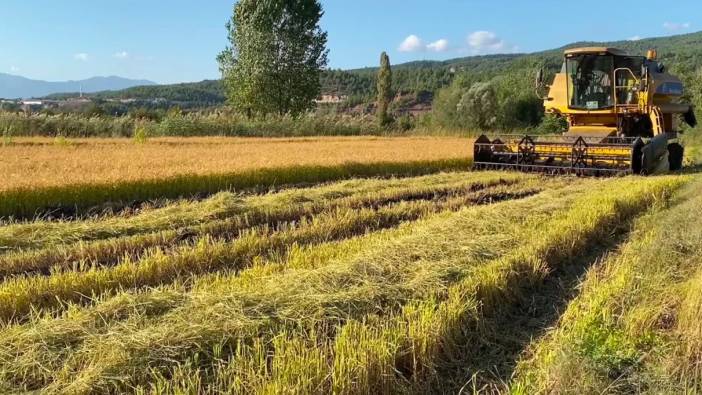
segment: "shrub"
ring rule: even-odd
[[[135,143],[139,144],[143,144],[147,141],[148,135],[148,133],[146,127],[142,124],[138,124],[136,127],[133,138]]]
[[[536,130],[543,133],[551,134],[555,134],[565,132],[568,128],[568,124],[565,118],[561,117],[551,114],[547,114],[544,118],[541,124]]]

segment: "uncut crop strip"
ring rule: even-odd
[[[450,159],[446,160],[396,162],[348,163],[338,165],[314,166],[309,165],[258,169],[226,174],[196,175],[183,175],[159,179],[128,181],[120,183],[102,183],[69,185],[43,188],[28,188],[0,191],[0,218],[32,218],[45,212],[57,209],[78,214],[85,213],[88,209],[107,203],[115,204],[166,198],[171,199],[206,194],[211,194],[225,190],[235,190],[268,189],[275,186],[326,182],[357,177],[398,176],[414,176],[444,171],[467,170],[470,166],[471,160]]]
[[[518,394],[574,392],[581,393],[633,393],[643,389],[651,393],[697,393],[702,391],[702,371],[699,364],[702,348],[700,324],[702,272],[699,265],[702,252],[702,180],[698,179],[679,196],[672,207],[652,214],[637,222],[633,235],[619,250],[590,272],[583,284],[581,294],[570,303],[557,328],[535,344],[519,363],[516,377],[511,385],[511,393]]]
[[[238,196],[231,193],[221,193],[203,201],[184,201],[161,208],[145,211],[135,216],[98,218],[84,221],[39,221],[9,225],[0,228],[0,248],[6,251],[32,249],[79,242],[134,235],[197,225],[207,221],[230,218],[234,216],[269,216],[273,222],[277,218],[300,216],[313,213],[325,208],[342,207],[358,207],[372,204],[418,198],[436,193],[448,193],[452,190],[479,188],[483,185],[490,186],[496,183],[512,183],[535,178],[522,175],[495,172],[475,173],[447,173],[418,177],[382,180],[378,179],[357,179],[308,188],[296,188],[259,196]]]
[[[516,177],[494,174],[467,174],[452,182],[426,186],[395,188],[369,193],[354,193],[342,198],[330,200],[325,199],[294,204],[299,198],[299,191],[245,199],[243,203],[228,203],[228,196],[223,195],[206,204],[224,208],[199,217],[209,219],[195,225],[172,230],[85,242],[65,246],[61,245],[30,251],[0,255],[0,277],[36,272],[46,274],[53,268],[70,268],[79,264],[83,266],[98,266],[112,264],[126,255],[134,257],[145,249],[163,246],[171,246],[206,236],[213,238],[233,238],[243,231],[265,224],[274,227],[281,223],[300,220],[320,213],[343,209],[376,208],[400,201],[445,199],[465,194],[470,194],[466,201],[475,203],[484,200],[498,200],[535,192],[544,185],[535,178]],[[77,238],[75,228],[79,229],[84,237],[94,237],[113,222],[108,220],[106,224],[98,223],[95,229],[89,229],[90,224],[64,224],[71,230],[60,233],[71,233]],[[169,223],[186,223],[171,216]],[[432,181],[422,177],[416,182]],[[27,233],[20,228],[15,235]],[[33,230],[42,227],[30,225]],[[217,220],[230,214],[230,218]],[[57,238],[49,236],[49,241]],[[490,188],[500,186],[506,188]]]
[[[294,326],[324,320],[333,324],[349,314],[359,318],[380,309],[395,308],[412,299],[443,288],[443,281],[453,281],[459,274],[508,251],[526,237],[529,221],[539,222],[547,220],[554,212],[570,205],[577,197],[589,192],[599,184],[586,181],[576,186],[550,190],[539,195],[518,201],[464,209],[457,214],[441,214],[422,222],[391,231],[372,234],[363,238],[306,249],[294,249],[294,254],[282,267],[291,266],[289,270],[272,270],[272,266],[259,266],[232,277],[224,276],[198,282],[196,292],[186,298],[186,303],[155,321],[137,316],[121,323],[89,318],[101,305],[74,310],[64,318],[34,318],[25,325],[13,326],[0,333],[0,355],[8,355],[8,361],[0,366],[1,381],[36,390],[51,382],[69,392],[98,391],[106,375],[123,377],[114,386],[139,381],[138,377],[114,373],[137,363],[140,372],[146,372],[152,358],[166,358],[169,362],[153,362],[159,366],[167,366],[196,349],[207,352],[211,344],[228,339],[248,339],[243,333],[274,333],[289,324]],[[84,366],[79,358],[102,354],[94,347],[105,347],[104,357],[110,359],[114,351],[118,356],[104,367],[101,359]],[[165,338],[174,347],[164,354],[159,342]],[[139,346],[129,344],[131,330],[140,339]],[[75,380],[86,386],[84,391],[81,385],[67,389],[66,383]],[[72,370],[73,361],[86,368],[85,372]],[[148,305],[149,295],[141,295],[139,304]],[[450,261],[440,260],[441,254],[450,254]],[[187,317],[189,322],[184,329],[180,320]],[[141,354],[150,350],[156,353],[149,357]],[[274,315],[259,317],[265,311]],[[387,253],[395,254],[388,260]],[[394,265],[392,257],[399,259]]]
[[[219,174],[253,170],[263,168],[277,168],[298,165],[338,165],[350,161],[364,163],[387,162],[426,161],[469,158],[472,151],[470,138],[434,138],[430,137],[386,138],[321,138],[185,138],[150,139],[146,144],[135,144],[131,139],[92,139],[70,140],[70,146],[58,145],[54,139],[32,139],[29,145],[15,139],[12,144],[0,147],[4,159],[0,164],[0,171],[4,176],[0,190],[60,186],[70,183],[89,184],[97,182],[108,183],[149,179],[158,179],[187,174]],[[70,177],[56,177],[57,174],[70,175]]]
[[[0,284],[0,322],[22,321],[26,315],[33,311],[55,311],[70,302],[90,302],[94,296],[127,288],[135,289],[168,283],[180,278],[221,270],[240,270],[249,266],[257,259],[268,256],[285,255],[290,246],[322,243],[395,226],[407,221],[413,221],[443,210],[456,210],[471,204],[528,196],[539,192],[535,187],[517,188],[513,186],[499,186],[494,188],[449,198],[442,201],[418,201],[394,204],[377,208],[338,209],[281,229],[272,229],[266,226],[252,229],[231,242],[227,240],[215,240],[208,236],[202,239],[194,246],[187,244],[168,253],[158,248],[145,254],[142,259],[134,260],[127,257],[114,267],[103,268],[92,266],[82,268],[73,266],[74,271],[54,272],[47,276],[36,276],[11,278]]]

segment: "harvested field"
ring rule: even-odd
[[[700,331],[697,318],[700,308],[700,180],[697,174],[599,179],[500,172],[443,171],[424,165],[397,176],[408,165],[399,163],[367,174],[345,174],[327,178],[304,172],[305,184],[268,182],[274,178],[250,178],[242,190],[215,186],[195,198],[156,195],[171,198],[110,214],[8,221],[0,226],[0,391],[72,394],[327,393],[361,394],[372,393],[608,393],[700,391]],[[21,216],[5,203],[10,216]],[[110,140],[90,144],[110,146]]]

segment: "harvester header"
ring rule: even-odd
[[[546,113],[565,118],[569,129],[562,135],[522,135],[480,136],[474,144],[474,162],[476,168],[508,168],[526,171],[607,175],[627,173],[642,174],[653,174],[682,168],[683,150],[678,140],[679,117],[691,126],[696,126],[696,121],[692,105],[682,102],[683,84],[679,79],[667,72],[664,65],[657,61],[657,52],[651,49],[646,56],[631,56],[618,49],[602,47],[573,48],[564,52],[564,64],[548,88],[548,95],[543,98]],[[543,75],[540,71],[537,77],[537,90],[543,90]]]

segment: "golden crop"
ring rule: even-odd
[[[261,168],[275,168],[306,165],[336,165],[350,162],[359,163],[425,161],[448,159],[468,159],[472,153],[470,140],[463,138],[443,138],[413,137],[404,138],[358,137],[284,138],[208,138],[153,138],[142,144],[126,139],[81,139],[58,141],[48,138],[15,139],[7,146],[0,145],[0,191],[27,188],[55,187],[70,184],[115,183],[166,178],[179,175],[199,175],[237,172]]]
[[[26,139],[2,150],[51,153],[66,160],[46,167],[85,173],[56,185],[35,185],[0,191],[0,213],[31,213],[35,208],[210,193],[214,195],[142,205],[124,213],[0,222],[0,393],[341,393],[458,393],[462,391],[524,394],[553,392],[606,393],[611,389],[651,388],[655,393],[700,392],[702,347],[699,256],[702,252],[702,179],[693,175],[599,179],[549,176],[500,171],[457,171],[470,166],[468,141],[461,139],[408,138],[240,139],[155,139],[142,144],[120,140],[82,140],[71,143]],[[111,167],[97,159],[102,154],[117,167],[141,169],[139,174],[161,174],[160,178],[115,178],[108,184],[88,172],[110,175]],[[158,172],[157,165],[175,168],[167,176]],[[164,155],[163,161],[147,157],[147,152]]]

